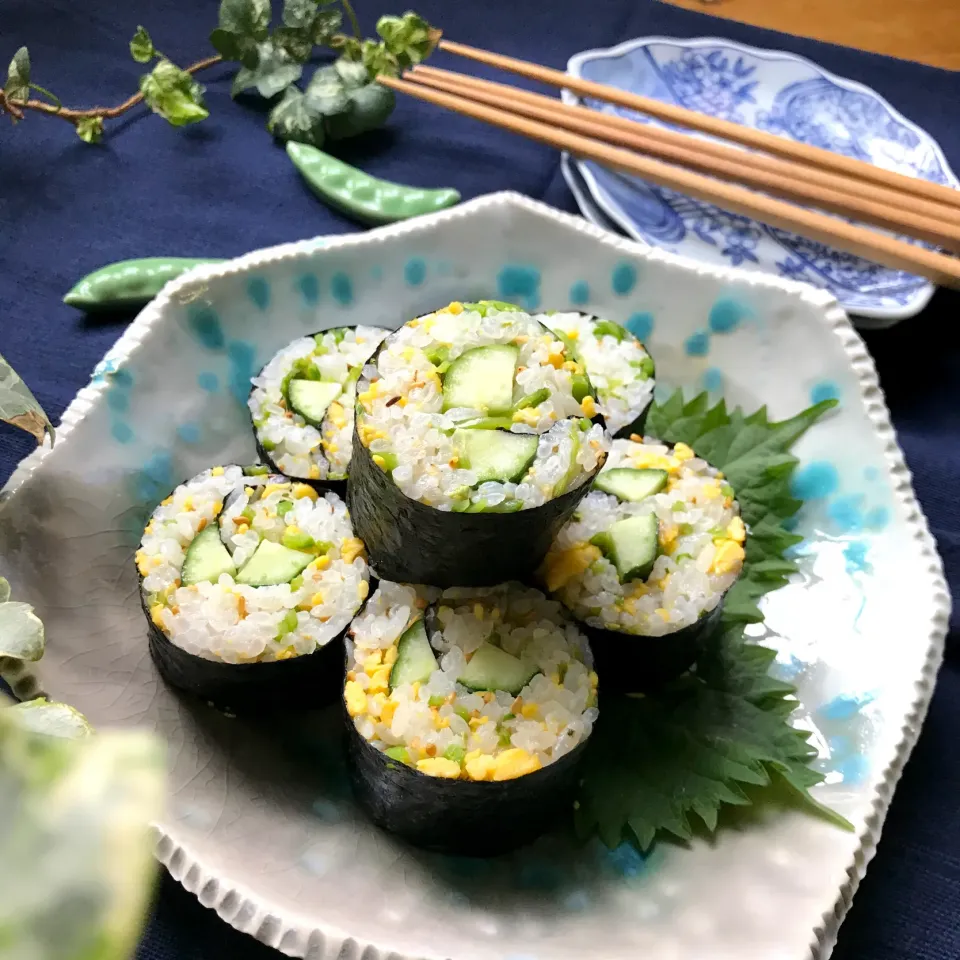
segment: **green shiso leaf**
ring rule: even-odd
[[[797,461],[788,450],[836,401],[818,404],[783,422],[771,422],[764,408],[748,416],[738,409],[728,412],[723,401],[711,407],[706,393],[685,402],[681,390],[650,410],[645,432],[669,442],[683,441],[727,475],[750,529],[744,572],[724,603],[724,631],[715,647],[701,657],[696,671],[652,696],[602,696],[603,708],[586,757],[576,811],[576,826],[582,836],[596,835],[611,848],[627,838],[644,851],[663,833],[688,841],[699,823],[713,832],[722,807],[748,805],[767,796],[789,795],[792,801],[848,830],[850,823],[812,798],[808,791],[823,778],[808,765],[817,756],[805,733],[788,722],[797,704],[794,687],[769,676],[774,651],[745,640],[742,625],[763,620],[757,601],[766,593],[784,585],[797,564],[784,553],[801,539],[782,526],[802,505],[790,495],[789,482]]]

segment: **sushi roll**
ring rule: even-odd
[[[589,483],[604,461],[608,444],[588,378],[566,344],[531,316],[506,304],[456,304],[409,322],[386,339],[363,372],[358,388],[349,502],[356,529],[368,548],[374,572],[383,579],[447,586],[480,586],[528,578],[540,563],[556,533],[589,488]]]
[[[557,604],[537,590],[514,583],[483,589],[436,589],[381,582],[363,612],[354,620],[347,642],[347,676],[344,691],[350,777],[358,801],[376,824],[418,846],[447,853],[491,855],[532,840],[562,812],[571,810],[578,766],[597,716],[597,678],[586,639]]]
[[[377,327],[357,326],[333,328],[295,340],[282,348],[253,380],[248,405],[255,431],[259,455],[276,472],[313,482],[325,482],[340,491],[348,473],[351,455],[356,384],[363,366],[390,331]]]
[[[136,555],[142,604],[150,625],[150,651],[162,676],[172,685],[228,709],[258,709],[299,702],[308,705],[337,696],[342,680],[342,634],[369,594],[369,574],[362,542],[354,536],[345,503],[332,492],[321,496],[309,485],[274,475],[247,475],[240,466],[215,467],[178,486],[152,513]]]
[[[681,442],[672,446],[639,437],[614,441],[606,465],[568,523],[562,529],[545,560],[541,572],[546,589],[573,613],[591,640],[599,671],[616,685],[641,690],[670,680],[691,667],[718,624],[724,598],[739,576],[744,562],[746,531],[733,490],[721,474]]]
[[[615,436],[627,437],[635,432],[642,435],[648,410],[652,403],[655,385],[655,363],[640,341],[622,325],[597,317],[575,312],[545,314],[541,319],[551,330],[565,338],[570,348],[583,364],[596,394],[598,406],[608,431]]]

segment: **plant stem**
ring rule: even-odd
[[[143,94],[139,92],[115,107],[97,107],[85,109],[74,109],[57,106],[38,100],[8,100],[0,89],[0,105],[10,112],[13,116],[22,117],[24,110],[31,110],[59,117],[75,125],[80,120],[97,117],[104,119],[113,119],[128,111],[143,100]],[[198,61],[185,69],[192,74],[218,63],[223,59],[219,54]]]
[[[361,30],[358,19],[352,6],[350,0],[341,0],[341,4],[346,12],[348,17],[351,22],[353,31],[356,39],[361,40],[363,39]]]

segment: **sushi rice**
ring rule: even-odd
[[[312,653],[342,632],[368,595],[369,577],[363,543],[354,536],[346,506],[333,492],[321,497],[311,486],[275,476],[246,476],[240,466],[215,467],[181,485],[157,507],[147,525],[136,557],[145,603],[152,621],[175,645],[199,657],[231,663],[281,660]],[[266,586],[250,586],[239,583],[231,573],[221,573],[215,581],[183,585],[181,578],[188,548],[198,534],[212,524],[219,524],[220,539],[239,572],[254,554],[263,539],[296,546],[312,557],[304,569],[289,582]]]
[[[377,327],[357,326],[330,329],[314,336],[300,338],[282,348],[253,380],[253,387],[248,403],[259,443],[276,468],[288,476],[312,480],[345,479],[351,457],[357,377],[362,366],[372,355],[389,331]],[[340,384],[343,391],[330,405],[319,429],[290,407],[286,388],[290,376],[305,377],[309,374],[309,378]]]
[[[546,558],[542,570],[547,589],[580,620],[590,626],[639,635],[664,637],[696,622],[704,614],[714,609],[739,575],[743,564],[746,532],[733,491],[722,475],[681,442],[670,448],[654,439],[615,440],[606,464],[596,482],[613,468],[660,469],[668,472],[667,488],[639,502],[626,502],[595,488],[581,501],[572,519],[563,527]],[[648,577],[621,583],[615,565],[590,540],[617,521],[654,512],[659,520],[659,554]]]
[[[354,620],[347,643],[348,674],[344,690],[345,706],[359,734],[375,748],[429,776],[475,780],[505,780],[531,773],[567,754],[587,738],[597,717],[597,678],[587,640],[556,603],[534,589],[515,584],[479,589],[455,588],[443,591],[382,581],[362,613]],[[502,690],[474,692],[456,681],[483,641],[489,640],[525,662],[534,674],[516,695]],[[398,640],[410,625],[425,615],[429,639],[439,664],[426,681],[391,686],[391,673],[398,657]]]
[[[491,304],[456,304],[409,322],[387,340],[372,364],[366,366],[358,388],[358,434],[380,468],[389,471],[396,486],[409,497],[440,510],[481,510],[504,511],[533,508],[585,483],[605,454],[608,442],[602,427],[589,421],[598,411],[592,395],[576,400],[573,391],[573,376],[582,376],[582,366],[570,355],[565,345],[532,317],[518,309],[501,309]],[[519,348],[514,387],[514,400],[545,394],[534,406],[521,407],[510,415],[509,433],[540,435],[534,460],[518,482],[493,480],[480,482],[476,471],[461,466],[453,431],[460,425],[482,418],[485,411],[463,407],[445,410],[441,370],[470,349],[497,344],[512,344]],[[435,364],[427,354],[441,348],[444,362]]]
[[[655,386],[654,362],[640,341],[621,325],[589,315],[573,312],[539,315],[535,317],[552,330],[566,336],[582,361],[593,386],[597,392],[598,405],[608,430],[614,434],[633,423],[646,409],[652,400]]]

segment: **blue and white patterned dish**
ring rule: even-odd
[[[960,187],[937,142],[868,87],[830,74],[809,60],[784,52],[763,50],[716,38],[685,40],[649,37],[575,55],[568,62],[569,74],[610,85],[845,154],[905,174]],[[579,203],[584,216],[603,227],[609,225],[597,217],[596,206],[631,237],[712,264],[743,267],[810,283],[830,291],[862,326],[885,327],[919,313],[932,296],[934,286],[924,279],[874,264],[685,196],[606,169],[590,161],[574,161],[583,182],[575,190],[569,165],[564,173],[568,183],[582,199],[584,183],[594,204]],[[646,122],[661,123],[623,108],[588,100],[588,106]],[[567,102],[580,102],[571,92],[563,91]]]

